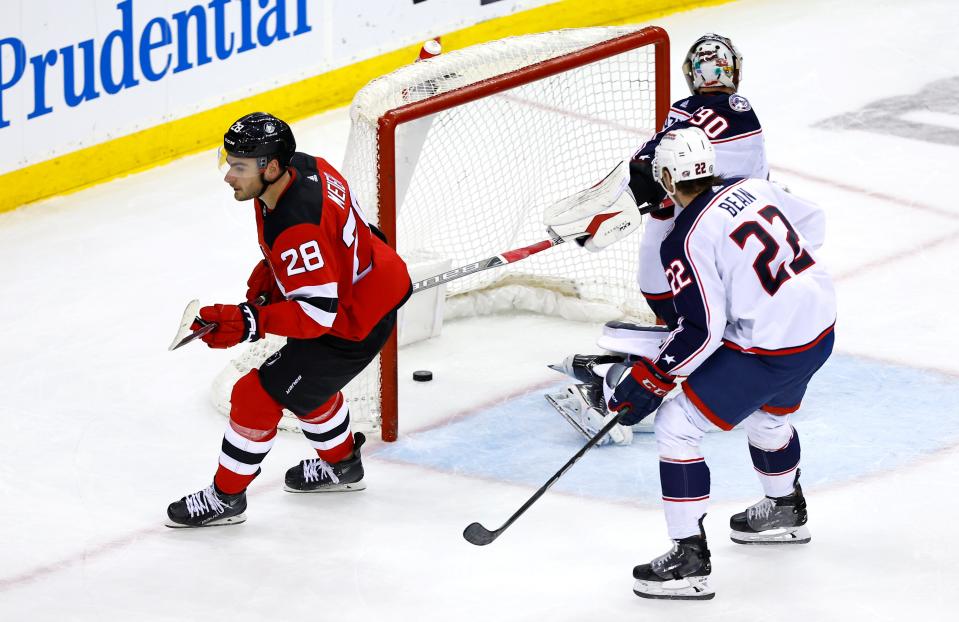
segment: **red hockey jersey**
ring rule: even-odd
[[[281,194],[274,209],[269,211],[259,199],[254,200],[259,244],[287,300],[261,307],[259,317],[263,332],[307,340],[327,334],[355,341],[363,339],[386,314],[399,305],[411,290],[411,280],[405,264],[395,251],[372,231],[342,175],[323,159],[296,152],[291,161],[290,170],[292,178]]]

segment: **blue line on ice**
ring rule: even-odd
[[[800,433],[804,487],[812,489],[894,469],[959,441],[959,380],[899,365],[876,362],[835,354],[812,381],[802,408],[791,420]],[[547,403],[539,391],[476,412],[470,416],[424,432],[404,434],[397,443],[377,449],[375,456],[461,474],[538,487],[586,442]],[[605,446],[593,449],[555,485],[556,491],[615,500],[655,502],[659,499],[658,462],[653,434],[638,434],[630,447]],[[750,461],[744,432],[738,429],[730,432],[707,434],[702,446],[711,470],[712,498],[719,501],[758,498],[761,492]]]

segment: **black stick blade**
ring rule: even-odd
[[[479,546],[483,546],[488,544],[495,540],[499,533],[490,531],[477,522],[474,522],[466,527],[463,533],[463,537],[471,544]]]
[[[204,325],[195,331],[190,333],[180,340],[169,347],[171,351],[179,348],[191,342],[196,339],[200,338],[216,329],[219,325],[215,322],[211,322]]]

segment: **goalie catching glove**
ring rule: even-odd
[[[547,207],[544,212],[544,222],[552,234],[563,237],[582,235],[576,240],[588,250],[596,252],[627,236],[638,228],[642,221],[642,215],[629,187],[629,165],[624,161],[618,164],[602,181],[590,188],[577,193]]]
[[[246,303],[242,303],[238,305],[229,305],[217,304],[210,306],[202,307],[199,312],[199,317],[190,328],[194,331],[209,323],[217,323],[217,328],[200,338],[210,347],[219,349],[232,347],[240,343],[256,341],[263,336],[260,330],[259,313],[257,306]]]
[[[635,425],[659,407],[668,393],[675,387],[674,376],[659,370],[651,360],[641,357],[631,368],[621,364],[613,365],[607,373],[605,381],[607,386],[613,390],[608,402],[609,410],[616,412],[629,408],[620,417],[620,424],[628,426]]]
[[[575,223],[606,210],[614,204],[621,196],[628,186],[630,177],[629,166],[626,161],[621,161],[610,173],[594,186],[576,193],[546,207],[544,211],[544,224],[550,227]]]
[[[642,215],[631,194],[627,188],[613,206],[611,206],[620,211],[595,215],[586,227],[586,232],[590,236],[580,243],[589,251],[597,252],[626,237],[639,228],[642,222]]]

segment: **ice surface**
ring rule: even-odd
[[[674,98],[686,88],[677,67],[688,42],[708,30],[730,35],[746,56],[744,92],[764,123],[774,177],[826,207],[830,224],[824,255],[836,277],[840,306],[836,354],[813,382],[803,411],[794,418],[803,444],[812,543],[790,548],[734,546],[726,537],[728,516],[756,500],[759,491],[741,432],[709,435],[703,445],[712,470],[713,500],[706,523],[713,553],[715,600],[705,603],[647,602],[632,595],[630,569],[668,548],[658,497],[656,460],[650,437],[639,437],[633,446],[595,448],[494,544],[478,549],[460,537],[467,523],[500,526],[583,442],[540,396],[564,380],[545,366],[575,351],[589,351],[598,329],[590,325],[522,314],[456,321],[445,326],[443,338],[407,347],[401,361],[401,440],[392,446],[373,441],[365,455],[369,489],[356,495],[292,495],[282,492],[283,471],[311,453],[306,442],[292,434],[281,435],[250,492],[248,522],[238,527],[176,532],[162,526],[166,504],[210,483],[225,422],[208,405],[209,383],[231,354],[192,345],[172,353],[165,350],[186,300],[239,301],[249,269],[258,256],[250,206],[233,203],[208,153],[0,216],[0,250],[3,267],[0,468],[0,620],[622,620],[849,620],[954,619],[959,546],[952,532],[959,509],[959,370],[956,322],[959,209],[948,190],[959,156],[954,126],[902,138],[901,123],[939,124],[954,100],[930,99],[927,87],[954,78],[959,20],[954,2],[766,2],[750,0],[658,19],[672,36]],[[346,111],[334,111],[295,125],[300,146],[335,163],[341,161],[348,128]],[[421,367],[435,372],[431,383],[413,383],[409,373]],[[880,109],[883,123],[850,123]]]

